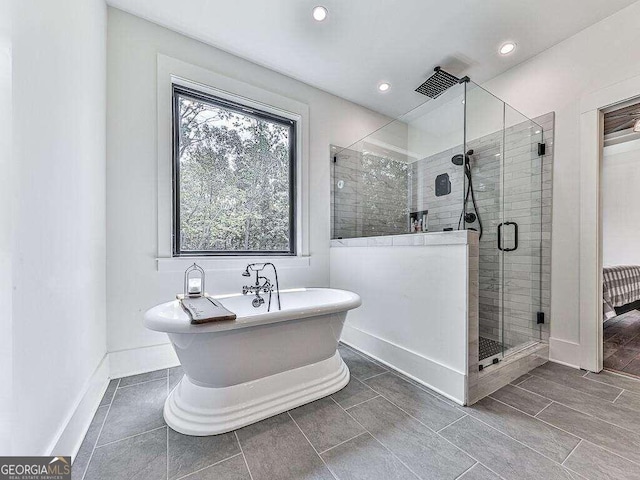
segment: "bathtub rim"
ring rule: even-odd
[[[257,315],[239,316],[235,321],[223,321],[197,325],[191,324],[187,315],[178,304],[178,300],[162,303],[146,311],[144,315],[144,324],[146,328],[155,331],[173,334],[192,334],[221,332],[270,324],[293,320],[298,320],[347,311],[359,307],[362,302],[359,295],[347,290],[319,287],[280,290],[281,295],[289,293],[313,291],[336,292],[347,298],[336,301],[332,301],[316,306],[305,306],[279,311],[274,311]],[[243,297],[242,294],[235,293],[223,295],[215,295],[211,298],[223,300],[227,298]]]

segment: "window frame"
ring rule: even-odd
[[[172,82],[171,87],[172,168],[172,257],[268,257],[297,256],[298,238],[297,212],[298,200],[297,184],[298,176],[298,149],[297,138],[298,124],[296,120],[270,112],[264,111],[249,105],[223,98],[209,93]],[[186,97],[197,101],[259,119],[285,126],[289,129],[289,210],[288,214],[289,226],[289,248],[285,250],[216,250],[182,251],[180,243],[180,173],[179,151],[180,136],[179,97]]]

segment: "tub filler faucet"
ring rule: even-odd
[[[275,278],[275,288],[278,304],[278,310],[281,310],[280,296],[277,271],[275,265],[269,262],[270,263],[254,263],[247,265],[247,266],[241,276],[247,277],[251,277],[251,272],[255,272],[255,281],[254,285],[246,285],[242,287],[242,291],[243,295],[252,294],[256,294],[252,301],[253,307],[258,308],[265,303],[265,299],[260,294],[268,294],[268,307],[267,311],[269,312],[271,308],[271,302],[274,286],[271,282],[270,279],[263,275],[262,273],[266,267],[270,266],[273,270]]]

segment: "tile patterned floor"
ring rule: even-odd
[[[493,356],[502,353],[502,344],[499,342],[485,337],[479,336],[479,360],[481,361],[485,359]]]
[[[548,362],[471,407],[461,407],[343,345],[340,352],[353,375],[349,384],[336,394],[230,433],[208,437],[191,437],[178,434],[165,425],[161,413],[165,397],[182,375],[181,367],[111,381],[73,465],[73,479],[299,480],[315,479],[340,480],[446,479],[479,480],[502,479],[640,479],[640,381],[608,372],[592,374]]]
[[[610,370],[618,371],[640,377],[640,311],[633,310],[622,315],[615,317],[604,324],[604,368]]]

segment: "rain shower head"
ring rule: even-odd
[[[468,80],[468,76],[461,79],[441,69],[442,68],[438,66],[434,68],[434,73],[423,83],[418,87],[415,91],[433,99],[438,97],[451,87],[460,83]]]

